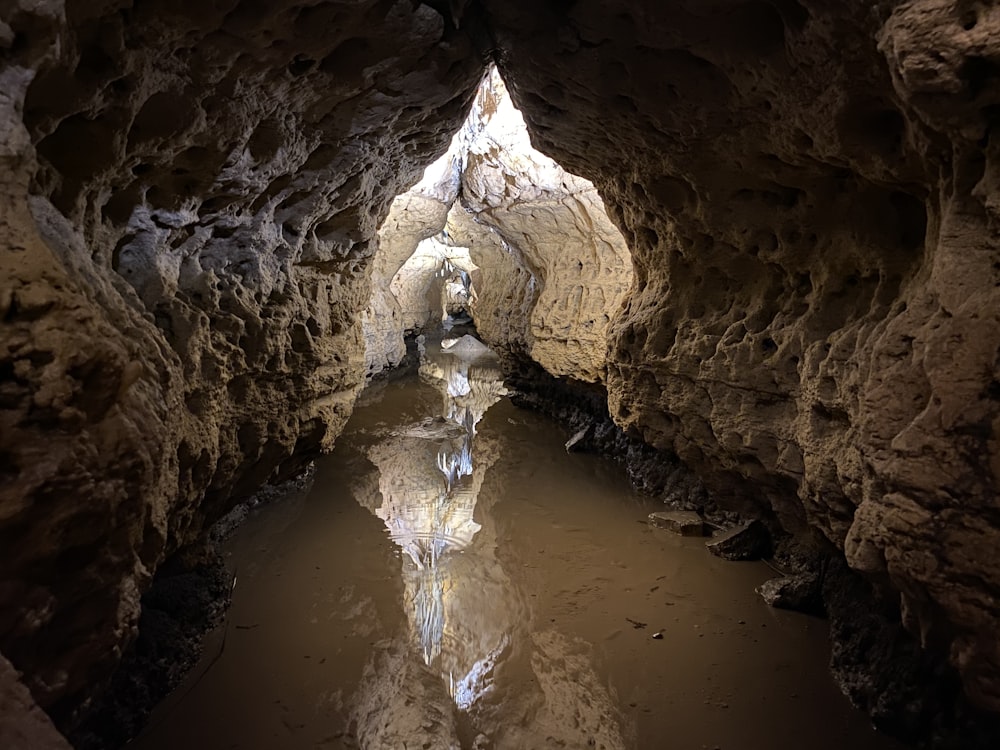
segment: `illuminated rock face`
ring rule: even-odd
[[[451,206],[458,194],[461,157],[457,138],[453,138],[448,151],[426,168],[419,182],[394,200],[377,234],[377,250],[372,261],[370,303],[362,318],[367,373],[376,373],[398,364],[406,352],[403,337],[405,331],[422,328],[431,318],[429,293],[431,284],[445,257],[453,251],[425,245],[441,232]],[[422,245],[425,252],[417,252]]]
[[[459,203],[449,215],[449,234],[457,244],[468,246],[481,275],[474,312],[478,331],[497,349],[522,353],[553,375],[589,382],[603,382],[609,330],[632,283],[632,265],[624,238],[608,217],[599,193],[588,180],[577,177],[531,147],[528,130],[495,71],[481,88],[473,109],[473,117],[480,116],[481,130],[470,142]]]
[[[440,320],[437,288],[430,283],[445,260],[472,275],[475,297],[469,306],[481,335],[505,357],[516,355],[535,361],[553,375],[600,383],[604,377],[608,332],[633,279],[628,249],[591,182],[570,174],[531,146],[528,133],[498,74],[493,70],[483,83],[467,121],[454,140],[450,154],[428,169],[422,182],[396,200],[379,233],[381,248],[374,263],[373,288],[384,289],[388,277],[399,310],[383,294],[374,298],[368,317],[372,322],[368,359],[371,370],[400,359],[402,332],[421,329]],[[408,261],[400,263],[406,251],[413,253]]]

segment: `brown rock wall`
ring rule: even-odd
[[[771,508],[789,530],[818,529],[859,570],[900,596],[905,623],[929,645],[948,645],[972,698],[1000,711],[1000,500],[1000,253],[997,125],[1000,111],[1000,8],[964,1],[703,0],[539,3],[492,0],[465,6],[460,25],[425,4],[370,0],[302,6],[241,0],[206,3],[112,0],[10,0],[0,16],[0,598],[0,645],[42,705],[64,719],[111,668],[135,626],[140,594],[157,565],[239,497],[330,446],[346,418],[366,366],[361,312],[369,304],[375,233],[393,200],[458,129],[483,69],[482,48],[493,50],[538,148],[595,185],[632,251],[633,293],[620,310],[623,284],[586,295],[582,281],[625,260],[620,247],[600,245],[573,184],[556,200],[535,182],[508,181],[497,155],[484,150],[463,176],[464,204],[450,215],[449,234],[464,234],[488,284],[480,284],[477,321],[486,338],[561,375],[607,383],[612,412],[624,429],[698,469],[723,501]],[[569,228],[578,241],[552,240],[538,253],[537,225]],[[387,337],[367,364],[373,370],[399,354]],[[393,250],[374,272],[381,281],[403,255]],[[373,314],[398,312],[383,293]]]
[[[434,236],[444,227],[450,206],[447,196],[436,197],[411,190],[396,197],[378,233],[378,249],[372,262],[371,281],[371,300],[364,315],[365,351],[368,372],[376,373],[396,365],[401,361],[406,352],[403,336],[406,330],[426,320],[418,320],[402,306],[398,295],[392,291],[391,285],[398,272],[418,248],[419,242]]]
[[[141,593],[156,566],[238,498],[330,446],[349,412],[365,366],[359,313],[368,304],[371,240],[392,199],[446,143],[462,119],[483,67],[470,39],[430,7],[391,2],[299,6],[232,0],[209,4],[69,1],[65,3],[14,2],[3,9],[0,148],[3,248],[0,252],[0,516],[0,646],[20,670],[39,703],[63,719],[108,672],[134,629]]]
[[[0,746],[17,750],[24,748],[35,750],[69,750],[69,745],[53,726],[49,718],[37,707],[28,690],[21,682],[18,674],[13,667],[4,657],[0,655],[0,706],[4,707],[0,715]]]
[[[632,247],[637,287],[612,332],[608,382],[612,412],[620,424],[660,449],[672,450],[713,482],[721,497],[748,494],[775,511],[789,529],[815,527],[845,551],[852,566],[900,591],[905,619],[929,643],[947,642],[973,699],[1000,710],[1000,572],[992,552],[1000,535],[997,382],[1000,329],[1000,250],[997,239],[996,140],[1000,17],[987,4],[934,1],[836,4],[784,1],[574,3],[546,11],[528,3],[486,2],[504,74],[540,148],[570,170],[594,180]]]

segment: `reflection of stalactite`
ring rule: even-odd
[[[483,606],[484,586],[492,585],[493,594],[487,598],[497,606],[503,606],[501,596],[496,596],[496,560],[474,554],[458,557],[449,554],[467,549],[482,526],[472,520],[485,466],[478,465],[474,445],[476,428],[486,411],[506,393],[500,372],[493,356],[479,341],[462,338],[447,352],[432,351],[421,361],[421,377],[442,393],[442,419],[428,419],[399,431],[370,450],[369,457],[379,468],[379,487],[383,503],[375,512],[385,523],[393,540],[414,564],[404,566],[406,606],[414,638],[425,663],[439,670],[457,704],[467,708],[485,688],[492,667],[507,642],[505,611],[490,614]]]
[[[459,709],[468,710],[482,694],[500,657],[507,648],[510,642],[508,634],[504,633],[498,644],[487,654],[476,662],[465,676],[456,681],[453,674],[449,674],[449,692]]]
[[[471,440],[466,439],[458,452],[450,452],[445,449],[439,451],[437,457],[437,466],[445,478],[448,495],[456,484],[462,477],[471,475],[473,471],[471,445]]]
[[[445,627],[444,589],[446,584],[446,576],[437,565],[418,571],[417,591],[414,597],[414,621],[421,646],[421,650],[425,663],[429,665],[440,655]]]

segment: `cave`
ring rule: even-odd
[[[289,508],[371,419],[374,392],[402,393],[417,380],[445,415],[426,427],[446,449],[427,471],[450,492],[498,475],[473,447],[497,441],[491,423],[522,422],[559,445],[512,454],[614,465],[642,497],[642,538],[705,546],[654,524],[714,527],[718,544],[749,535],[780,576],[760,586],[764,599],[828,630],[829,679],[892,747],[995,748],[1000,742],[1000,189],[996,127],[1000,119],[1000,7],[980,0],[621,0],[306,1],[8,0],[0,4],[0,747],[120,747],[141,728],[146,714],[210,645],[238,587],[218,556],[220,528]],[[625,709],[578,649],[548,630],[535,633],[539,678],[557,662],[577,676],[558,685],[565,704],[592,711],[545,714],[550,740],[574,720],[590,733],[580,746],[653,747],[587,722]],[[352,511],[371,529],[385,523],[384,548],[420,569],[427,550],[389,532],[406,515],[393,490],[423,447],[411,433],[368,453],[376,474],[359,481],[384,504]],[[155,632],[184,628],[187,657],[152,649],[157,675],[133,671]],[[466,501],[455,518],[455,541],[497,533]],[[393,677],[407,673],[390,648],[371,667]],[[640,708],[663,718],[679,709],[653,693]],[[404,576],[391,583],[418,604],[426,589]],[[396,747],[370,714],[371,740],[360,747]],[[491,747],[458,725],[456,747]],[[469,705],[469,682],[449,687],[456,706]],[[138,718],[118,713],[122,693],[141,705]],[[629,634],[653,649],[652,625]],[[603,554],[610,580],[617,550],[610,540]],[[723,710],[712,721],[739,731]],[[786,733],[787,748],[809,742]]]

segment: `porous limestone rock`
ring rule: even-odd
[[[754,497],[790,530],[819,529],[853,566],[900,597],[906,625],[929,645],[946,643],[974,701],[1000,712],[1000,473],[1000,139],[1000,7],[961,0],[693,0],[554,3],[498,0],[443,4],[364,0],[350,4],[73,0],[9,0],[0,22],[0,600],[0,645],[43,706],[64,717],[108,671],[134,627],[140,593],[156,565],[238,496],[332,442],[365,369],[360,311],[368,305],[373,238],[393,196],[414,181],[459,125],[483,69],[480,49],[493,51],[538,148],[595,185],[632,250],[633,290],[619,313],[615,286],[589,296],[578,283],[607,270],[618,249],[542,235],[552,249],[536,255],[529,216],[579,232],[592,212],[574,186],[571,202],[507,174],[502,157],[486,148],[463,168],[463,199],[447,221],[484,271],[476,321],[488,342],[568,377],[607,382],[612,413],[629,433],[680,457],[726,498]],[[399,353],[383,340],[385,363]]]
[[[390,287],[400,306],[403,330],[429,330],[440,326],[445,315],[449,313],[447,301],[449,288],[453,277],[457,276],[460,285],[462,272],[469,278],[479,270],[472,261],[468,249],[439,241],[441,237],[423,240],[394,277]]]
[[[0,601],[0,647],[20,671],[38,702],[65,725],[76,707],[109,673],[134,630],[142,591],[159,563],[260,482],[289,473],[333,441],[349,412],[365,366],[359,313],[367,306],[372,239],[394,196],[417,178],[423,165],[442,152],[464,117],[484,66],[468,33],[430,6],[400,1],[302,5],[231,0],[209,3],[15,0],[4,5],[0,42]]]
[[[439,233],[445,224],[447,215],[457,195],[461,156],[457,134],[446,153],[426,168],[420,182],[394,199],[377,235],[378,243],[371,265],[371,296],[369,305],[362,317],[365,342],[366,372],[373,374],[397,365],[405,354],[404,332],[422,327],[429,312],[425,303],[418,312],[412,309],[415,299],[426,303],[425,275],[403,267],[412,262],[418,247]],[[409,312],[404,311],[400,299],[411,302]],[[395,281],[397,289],[391,289]]]
[[[751,492],[791,530],[815,527],[844,551],[851,565],[900,596],[906,624],[928,644],[947,643],[970,698],[1000,712],[1000,557],[992,553],[1000,544],[1000,174],[1000,6],[947,0],[824,3],[815,0],[576,3],[540,8],[537,3],[485,0],[502,70],[538,148],[595,183],[632,248],[636,281],[624,313],[614,321],[607,378],[611,411],[621,425],[657,448],[674,452],[710,482],[722,500]]]

